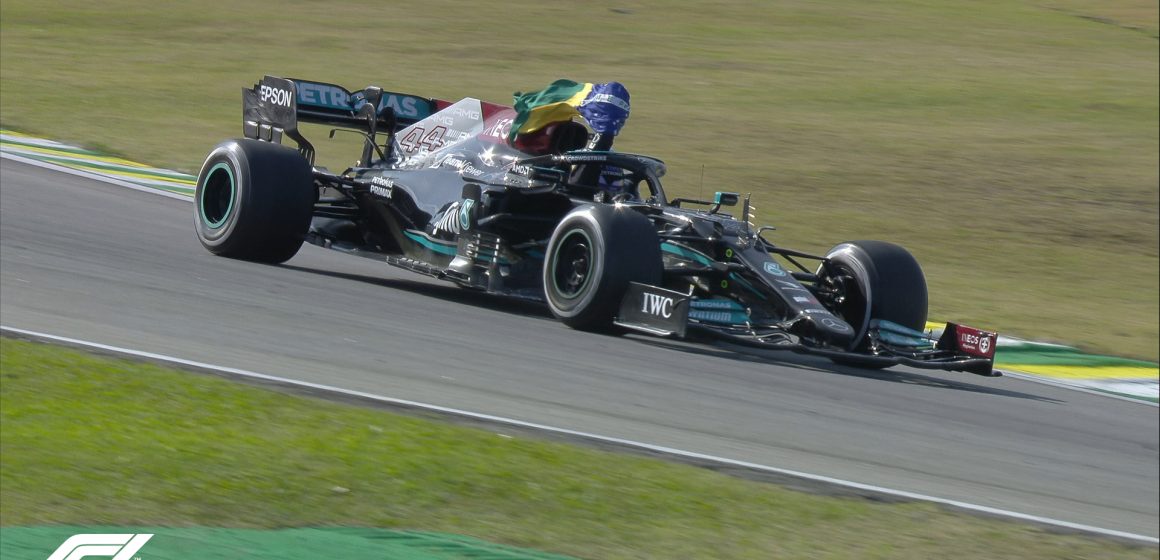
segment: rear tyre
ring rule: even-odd
[[[276,144],[248,139],[226,140],[211,151],[199,173],[195,195],[195,228],[200,242],[208,251],[221,256],[268,263],[281,263],[293,257],[301,247],[310,223],[313,206],[317,196],[309,163],[293,149]]]
[[[844,295],[833,311],[841,317],[855,329],[856,335],[848,351],[866,351],[870,345],[867,336],[871,319],[887,320],[918,331],[925,329],[928,310],[928,294],[924,275],[916,259],[900,245],[880,241],[854,241],[836,245],[826,256],[830,265],[819,269],[818,275],[833,285],[841,286]],[[852,357],[832,360],[837,363],[875,369],[887,367],[881,364],[865,362]]]
[[[543,282],[546,301],[553,315],[570,327],[582,330],[609,330],[630,281],[658,285],[662,279],[663,268],[659,240],[652,222],[645,216],[631,209],[607,205],[592,205],[577,208],[563,218],[550,238],[543,269]]]

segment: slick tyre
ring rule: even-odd
[[[887,320],[915,330],[923,331],[927,319],[928,303],[927,287],[924,275],[916,259],[900,245],[880,241],[853,241],[836,245],[826,256],[830,266],[819,269],[818,275],[839,278],[845,292],[843,300],[835,311],[857,331],[849,351],[865,350],[868,346],[867,334],[872,319]],[[887,367],[879,364],[864,363],[854,358],[833,360],[838,363],[874,368]]]
[[[293,149],[276,144],[248,139],[223,141],[210,152],[198,175],[195,197],[195,227],[199,241],[210,252],[222,256],[266,263],[281,263],[293,257],[301,246],[309,226],[316,196],[310,164]]]
[[[543,272],[545,298],[553,315],[570,327],[582,330],[608,331],[629,283],[634,281],[654,285],[661,283],[663,268],[659,241],[652,223],[647,217],[631,209],[605,205],[592,205],[578,208],[566,215],[553,232],[547,249]]]

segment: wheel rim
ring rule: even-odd
[[[855,326],[859,326],[865,321],[868,310],[865,296],[859,286],[858,280],[851,271],[843,269],[836,279],[842,287],[841,292],[842,302],[839,311],[843,319]]]
[[[557,294],[563,299],[574,299],[582,294],[590,281],[593,266],[591,238],[583,230],[574,230],[567,233],[562,239],[553,256],[552,273],[553,285]]]
[[[219,229],[225,224],[231,215],[235,197],[235,183],[232,171],[226,163],[219,163],[210,169],[200,190],[198,203],[203,223],[210,229]]]
[[[831,281],[839,291],[838,297],[839,301],[835,301],[835,310],[837,315],[855,329],[855,336],[852,349],[856,347],[864,337],[869,321],[870,310],[868,301],[855,271],[844,264],[833,266]]]

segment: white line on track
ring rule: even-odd
[[[156,194],[170,198],[186,201],[192,201],[192,197],[169,192],[159,188],[148,187],[105,175],[71,168],[65,166],[43,162],[35,159],[6,152],[0,151],[0,158],[8,159],[42,168],[53,170],[90,179],[108,183],[138,191]]]
[[[113,346],[0,325],[0,332],[36,339],[92,349],[169,364],[208,371],[242,378],[259,380],[373,401],[390,405],[407,407],[511,426],[568,436],[585,440],[648,451],[673,457],[707,462],[796,478],[865,492],[910,500],[930,502],[972,512],[1021,520],[1065,529],[1160,545],[1160,538],[1048,518],[959,501],[759,464],[618,438],[529,422],[508,418],[375,394],[194,361],[166,355]]]
[[[39,339],[64,343],[222,373],[362,398],[394,405],[411,407],[480,420],[554,433],[644,450],[687,459],[706,461],[781,475],[873,493],[914,500],[931,502],[969,511],[1011,518],[1063,528],[1160,545],[1158,538],[1080,524],[899,490],[892,489],[818,475],[708,455],[671,448],[500,417],[356,391],[187,360],[175,357],[116,347],[0,325],[0,332],[8,332]],[[0,157],[46,169],[58,171],[131,189],[185,201],[192,201],[192,197],[140,185],[108,176],[41,161],[6,152],[0,152]],[[1004,373],[1015,378],[1155,406],[1159,405],[1150,402],[1092,390],[1031,375]]]
[[[1021,380],[1044,384],[1075,391],[1121,400],[1156,407],[1160,407],[1160,403],[1150,401],[1135,397],[1117,394],[1098,390],[1063,381],[1059,381],[1046,377],[1009,370],[1003,368],[1002,372],[1004,376]]]

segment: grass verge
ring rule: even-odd
[[[270,528],[343,525],[441,531],[587,558],[997,558],[1158,558],[1157,549],[1130,547],[1100,539],[1053,534],[1021,524],[950,513],[928,504],[886,504],[857,499],[814,496],[690,467],[459,426],[282,393],[140,363],[97,357],[63,348],[2,338],[0,349],[0,525],[77,524]]]
[[[462,0],[433,0],[420,6],[369,6],[353,0],[269,5],[192,0],[180,3],[5,0],[0,7],[0,124],[182,170],[195,170],[216,141],[239,134],[239,92],[265,73],[330,81],[354,88],[370,85],[452,99],[468,96],[509,103],[512,91],[539,88],[557,78],[624,81],[633,93],[633,114],[617,149],[650,153],[671,163],[666,185],[677,196],[724,190],[754,193],[759,221],[780,227],[774,238],[787,246],[820,253],[841,240],[879,238],[902,243],[916,254],[929,276],[933,317],[976,324],[1017,336],[1070,343],[1092,351],[1157,360],[1160,334],[1160,187],[1160,58],[1155,0],[982,0],[965,4],[956,0],[720,2],[615,0],[576,5],[562,0],[513,0],[497,10]],[[353,161],[356,149],[313,134],[324,163],[338,170]]]

